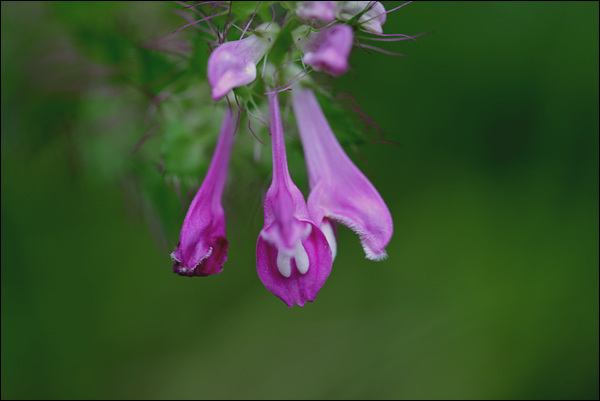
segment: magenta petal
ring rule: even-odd
[[[255,35],[242,40],[225,43],[216,48],[210,55],[208,63],[208,79],[212,89],[212,96],[214,100],[219,100],[228,93],[231,89],[251,83],[256,77],[256,65],[260,60],[264,54],[265,48],[263,41]]]
[[[302,141],[308,171],[311,190],[308,200],[308,209],[311,217],[315,224],[321,225],[324,218],[329,218],[347,226],[358,234],[367,258],[374,260],[381,260],[387,256],[385,249],[391,238],[393,231],[393,222],[388,208],[376,189],[345,153],[332,132],[312,90],[297,86],[292,92],[293,106]]]
[[[283,132],[278,100],[276,92],[272,92],[269,96],[273,161],[273,181],[265,197],[264,212],[264,227],[259,236],[257,244],[257,269],[259,277],[267,288],[291,307],[295,304],[304,306],[307,301],[312,302],[329,275],[332,264],[331,249],[326,237],[310,219],[307,207],[301,192],[292,181],[288,171]]]
[[[205,237],[197,242],[198,247],[185,250],[175,252],[171,255],[175,261],[173,268],[173,272],[183,276],[199,276],[203,277],[220,273],[223,269],[223,265],[227,258],[228,241],[225,236],[219,236],[209,237]],[[177,259],[184,259],[183,254],[187,254],[185,258],[189,262],[182,262]],[[195,262],[195,267],[189,268],[186,266],[194,266]]]
[[[302,246],[306,252],[310,264],[306,274],[300,273],[295,259],[291,259],[291,275],[285,278],[278,268],[278,248],[266,241],[260,235],[257,245],[257,269],[259,277],[265,286],[275,295],[281,299],[291,308],[296,303],[300,306],[304,306],[306,301],[312,302],[330,274],[332,264],[331,253],[326,239],[322,232],[313,224],[308,222],[312,226],[311,233],[302,242]]]
[[[353,31],[350,26],[343,24],[338,24],[310,35],[304,49],[305,53],[303,59],[304,63],[311,66],[318,71],[324,71],[333,76],[338,76],[346,72],[349,67],[348,61],[352,47],[353,39]]]
[[[217,146],[210,167],[204,180],[189,208],[182,227],[178,247],[171,255],[175,262],[173,272],[186,276],[205,276],[220,273],[223,265],[227,258],[228,243],[225,230],[225,214],[222,206],[221,199],[226,179],[236,125],[235,117],[230,109],[226,109]]]
[[[256,64],[261,60],[265,53],[272,45],[279,30],[278,24],[264,24],[255,29],[256,34],[241,40],[223,43],[212,52],[209,57],[208,64],[207,76],[212,89],[212,97],[215,101],[220,99],[226,95],[231,89],[252,83],[256,77]]]
[[[296,11],[298,16],[304,19],[315,20],[319,20],[327,23],[331,22],[335,19],[336,3],[335,1],[302,1],[298,6]]]

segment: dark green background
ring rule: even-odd
[[[598,2],[416,2],[389,15],[384,31],[411,34],[436,30],[418,41],[384,44],[384,48],[409,54],[407,59],[353,51],[351,72],[334,81],[337,89],[352,92],[361,106],[400,147],[368,141],[357,147],[362,158],[355,158],[389,205],[396,227],[385,262],[366,261],[354,233],[340,229],[339,250],[331,275],[314,304],[289,309],[263,287],[256,274],[254,249],[261,222],[260,185],[242,179],[253,166],[234,164],[234,182],[228,196],[230,252],[223,274],[205,279],[188,279],[173,275],[168,253],[174,248],[183,212],[171,186],[156,172],[154,192],[172,212],[166,235],[161,235],[163,223],[150,213],[130,172],[138,168],[130,153],[144,132],[143,118],[149,101],[139,93],[126,108],[120,94],[102,85],[131,49],[113,33],[138,35],[145,40],[157,38],[182,25],[169,2],[138,5],[93,3],[74,5],[3,2],[2,7],[2,204],[2,398],[459,398],[598,399],[598,318]],[[117,109],[125,116],[102,119]]]

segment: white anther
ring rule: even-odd
[[[330,247],[332,255],[332,261],[335,259],[337,251],[337,242],[333,228],[333,223],[327,220],[324,220],[320,228],[325,236],[328,243]]]
[[[277,266],[280,273],[285,277],[290,277],[291,275],[291,256],[288,254],[280,250],[278,251],[277,262]]]
[[[291,276],[291,259],[294,258],[298,271],[302,274],[306,274],[310,266],[309,258],[307,253],[301,241],[298,241],[295,246],[291,251],[286,251],[279,249],[277,257],[277,266],[280,273],[286,278]]]
[[[296,245],[294,252],[294,257],[296,262],[296,266],[298,270],[301,274],[306,274],[309,268],[309,258],[307,253],[300,240]]]

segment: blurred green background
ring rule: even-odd
[[[146,121],[152,110],[148,90],[155,95],[179,75],[192,73],[139,44],[165,35],[184,24],[174,3],[1,3],[2,99],[1,104],[2,398],[192,398],[346,398],[359,399],[390,398],[597,399],[599,395],[598,128],[598,2],[415,2],[389,15],[385,32],[413,34],[436,30],[417,41],[383,44],[386,49],[409,54],[404,58],[353,51],[351,72],[333,82],[337,90],[351,92],[361,107],[399,147],[370,140],[358,145],[357,165],[367,173],[391,209],[396,229],[384,263],[367,261],[354,233],[340,228],[339,251],[330,277],[314,303],[289,309],[263,287],[256,274],[254,248],[262,222],[261,197],[269,172],[250,166],[242,153],[234,160],[232,184],[226,195],[230,249],[224,272],[216,277],[189,279],[172,274],[169,253],[174,249],[188,198],[176,195],[180,185],[197,186],[207,165],[203,158],[185,171],[200,172],[186,181],[163,175],[155,150],[168,154],[170,132],[180,131],[190,156],[172,159],[194,164],[194,154],[209,155],[215,135],[191,148],[185,143],[186,125],[158,129]],[[213,107],[203,82],[205,59],[201,59],[187,84],[202,89],[181,89],[182,103],[170,102],[161,115],[192,117],[198,92],[203,93],[199,107]],[[142,137],[147,154],[133,151]],[[196,31],[184,30],[181,37],[189,39]],[[291,158],[299,146],[290,139]],[[303,170],[302,164],[292,164],[292,173]],[[156,128],[166,141],[153,137]],[[402,3],[384,2],[388,9]],[[161,81],[166,70],[171,78]]]

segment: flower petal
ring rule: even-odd
[[[306,301],[312,302],[329,275],[332,264],[331,249],[326,237],[310,219],[307,207],[301,192],[293,182],[289,174],[277,92],[271,92],[269,96],[270,114],[270,129],[272,140],[273,172],[273,181],[265,197],[264,212],[264,227],[258,238],[256,255],[258,276],[267,288],[291,307],[296,303],[303,307]]]
[[[275,295],[284,301],[289,307],[293,307],[296,303],[300,306],[304,306],[307,301],[312,302],[327,279],[330,273],[332,264],[330,248],[324,235],[313,223],[307,222],[311,227],[310,234],[302,240],[300,246],[305,253],[295,251],[294,256],[289,259],[290,265],[289,275],[285,275],[280,269],[278,259],[282,253],[280,249],[270,243],[260,236],[257,245],[257,269],[259,277],[265,286]],[[303,263],[304,267],[299,266]]]
[[[279,31],[279,26],[276,24],[263,24],[256,29],[256,34],[241,40],[223,43],[214,50],[209,56],[207,73],[209,82],[212,88],[212,98],[216,101],[225,96],[231,89],[252,83],[256,77],[256,65],[262,58],[267,50],[271,47],[276,35]]]
[[[305,47],[305,54],[303,58],[304,63],[312,66],[316,71],[324,71],[333,76],[337,76],[341,75],[347,71],[349,67],[348,60],[352,47],[353,37],[353,31],[350,26],[343,24],[338,24],[319,32],[315,32],[308,37]]]
[[[331,22],[335,19],[336,1],[302,1],[298,6],[296,11],[298,16],[304,19],[315,20],[319,20],[327,23]]]
[[[236,125],[235,117],[230,109],[226,109],[218,142],[209,169],[203,182],[192,202],[185,217],[180,235],[180,240],[177,248],[171,255],[175,262],[173,269],[175,273],[187,276],[205,276],[220,273],[227,256],[228,243],[225,230],[225,214],[222,206],[221,199],[226,179]]]
[[[308,198],[308,210],[315,224],[321,225],[325,216],[347,226],[358,234],[367,257],[373,260],[382,260],[387,256],[385,249],[391,238],[393,231],[393,224],[390,212],[385,203],[375,188],[344,152],[331,129],[312,90],[298,87],[292,91],[293,107],[300,133],[308,169],[311,192]]]

